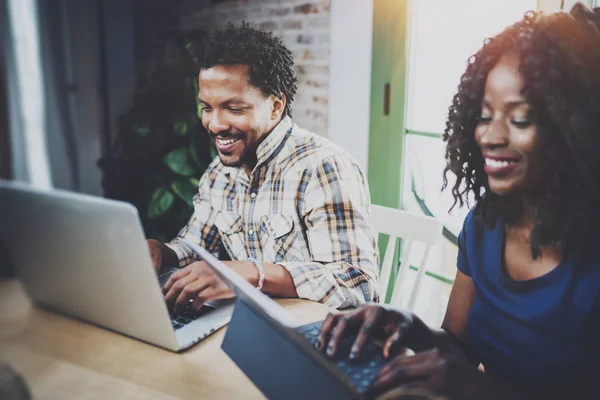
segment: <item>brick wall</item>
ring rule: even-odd
[[[177,50],[170,43],[182,33],[200,28],[208,30],[226,25],[228,21],[236,23],[246,21],[255,26],[270,30],[280,37],[294,54],[299,82],[297,95],[293,105],[293,113],[294,121],[304,128],[322,135],[327,135],[329,79],[330,0],[216,0],[211,1],[187,0],[136,0],[136,57],[139,69],[143,71],[151,70],[163,62],[171,62],[178,57]]]
[[[134,25],[135,37],[135,58],[137,71],[142,73],[149,74],[155,71],[157,67],[163,64],[175,62],[180,58],[179,50],[176,44],[180,39],[181,35],[180,10],[181,0],[133,0],[134,13],[135,17]],[[205,2],[196,1],[200,4]]]

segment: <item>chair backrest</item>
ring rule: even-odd
[[[405,307],[412,311],[422,278],[425,273],[424,267],[430,249],[437,241],[441,234],[443,227],[441,222],[432,217],[417,215],[401,210],[376,205],[372,205],[371,210],[373,226],[378,234],[390,235],[385,253],[382,259],[380,273],[379,292],[383,302],[390,285],[394,286],[390,304],[399,307]],[[401,296],[398,282],[403,282],[409,269],[409,259],[412,246],[414,241],[424,243],[427,247],[418,269],[414,283],[406,305],[401,304]],[[395,280],[391,283],[391,275],[396,244],[398,238],[403,238],[400,268]]]

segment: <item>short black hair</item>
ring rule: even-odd
[[[600,9],[592,10],[578,3],[569,14],[563,12],[547,15],[540,12],[528,12],[523,19],[487,41],[481,50],[471,57],[450,108],[444,136],[447,143],[444,188],[447,184],[446,174],[451,171],[457,178],[452,188],[454,203],[462,206],[470,192],[477,202],[474,212],[475,219],[481,225],[493,226],[500,217],[509,222],[517,220],[522,216],[522,206],[518,199],[497,195],[490,191],[481,151],[475,140],[474,134],[481,112],[481,104],[488,73],[505,53],[517,53],[520,59],[520,71],[524,79],[523,93],[531,107],[542,151],[547,161],[547,176],[541,183],[543,194],[535,206],[535,226],[531,235],[532,257],[537,258],[540,246],[551,246],[571,254],[579,254],[598,244],[600,219],[600,92]]]
[[[226,28],[216,30],[206,36],[197,49],[191,49],[197,65],[200,70],[223,65],[248,65],[250,83],[260,89],[266,96],[274,95],[280,98],[284,95],[286,99],[284,114],[291,116],[291,106],[297,90],[297,80],[292,52],[272,32],[255,28],[243,21],[238,27],[230,22]]]

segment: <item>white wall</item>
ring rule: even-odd
[[[63,68],[67,71],[58,74],[46,73],[51,95],[48,105],[48,134],[51,166],[55,187],[95,195],[102,195],[103,191],[101,185],[102,173],[97,164],[107,144],[104,140],[103,130],[107,129],[112,139],[116,138],[118,117],[130,107],[135,87],[133,12],[132,1],[106,2],[103,10],[106,23],[104,27],[108,120],[104,120],[104,100],[102,91],[101,50],[98,9],[94,2],[63,0],[56,3],[64,9],[63,21],[59,18],[45,20],[46,24],[63,24],[61,29],[46,29],[45,35],[54,37],[46,43],[47,51],[52,52],[48,57],[47,70],[54,68]],[[62,114],[55,104],[65,104]],[[53,6],[42,2],[45,10]],[[65,90],[67,84],[74,89]],[[57,100],[52,102],[52,96]]]
[[[595,7],[600,7],[600,1],[598,0],[564,0],[564,6],[563,10],[567,12],[569,12],[574,5],[579,2],[583,3],[592,8]]]
[[[44,88],[42,80],[38,25],[36,17],[37,5],[34,1],[30,0],[23,1],[11,0],[8,4],[10,35],[14,52],[9,58],[14,58],[14,64],[7,69],[15,74],[8,79],[17,81],[9,85],[10,90],[18,90],[18,96],[12,95],[11,99],[18,99],[19,105],[11,111],[18,111],[12,117],[17,126],[21,127],[22,141],[22,147],[17,149],[20,153],[13,153],[15,178],[28,181],[34,186],[51,189],[52,185],[46,141],[44,133],[45,115]]]
[[[547,13],[550,13],[560,11],[561,4],[562,0],[538,0],[538,10],[541,10]],[[566,7],[565,7],[567,9],[571,9]]]
[[[116,1],[104,2],[104,18],[106,22],[105,30],[107,79],[109,102],[110,127],[109,127],[111,143],[114,143],[119,127],[118,123],[119,117],[131,108],[135,91],[136,82],[135,55],[135,40],[134,27],[135,17],[132,1]]]
[[[330,42],[329,113],[328,133],[327,137],[340,145],[354,157],[362,168],[366,171],[368,162],[368,155],[370,104],[371,70],[373,14],[373,0],[331,0]]]
[[[293,121],[303,128],[325,137],[328,133],[330,40],[331,4],[337,2],[329,0],[261,0],[232,2],[228,1],[208,6],[203,2],[196,0],[182,0],[180,9],[181,17],[181,26],[185,32],[201,28],[207,30],[224,26],[229,21],[237,24],[243,20],[255,26],[269,30],[282,39],[283,43],[293,53],[298,81],[297,93],[292,106]],[[160,0],[156,8],[145,8],[145,12],[150,13],[150,18],[145,18],[151,25],[150,30],[160,31],[166,28],[156,24],[154,14],[172,8],[168,1]],[[162,51],[150,51],[156,56],[145,60],[147,66],[152,67],[153,61],[163,62],[166,53]],[[353,4],[364,2],[343,0],[340,8],[352,10]],[[153,40],[149,37],[142,37],[141,42],[144,46]],[[341,34],[348,34],[347,30]],[[171,29],[180,29],[178,26]]]

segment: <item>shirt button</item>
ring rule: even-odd
[[[254,233],[254,232],[251,228],[248,232],[248,233],[251,237]]]
[[[257,196],[255,192],[252,192],[250,195],[250,197],[253,199],[257,197],[255,196]]]

